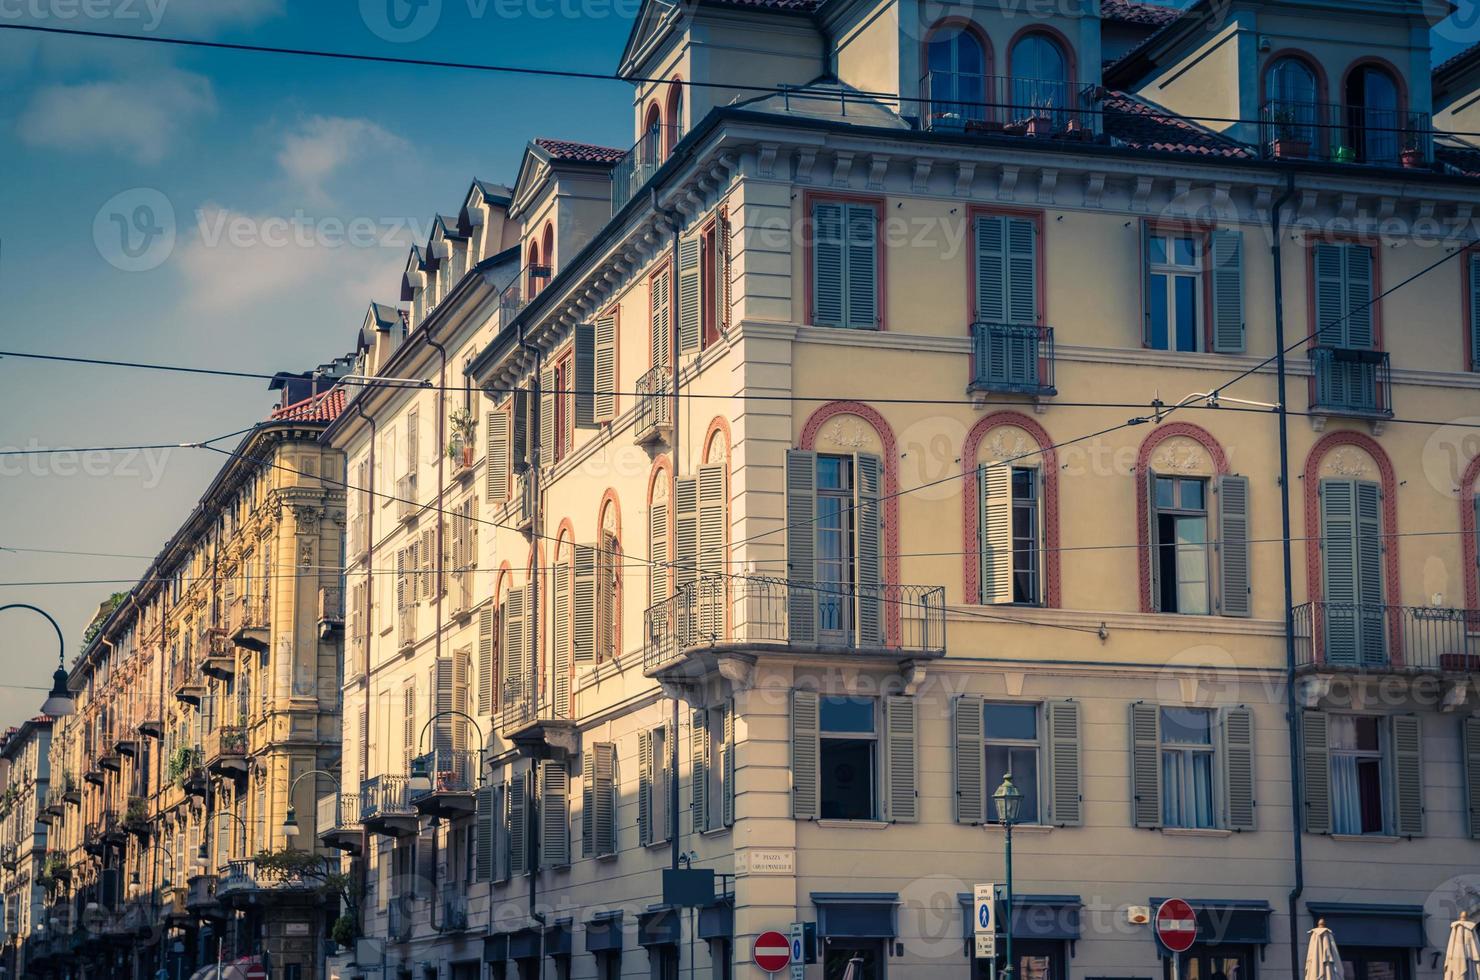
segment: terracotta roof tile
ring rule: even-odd
[[[1131,148],[1230,158],[1250,158],[1252,154],[1247,147],[1178,116],[1172,112],[1123,92],[1106,91],[1103,103],[1105,132],[1114,139]]]
[[[346,400],[344,387],[336,386],[330,390],[273,411],[269,417],[269,421],[295,421],[332,422],[343,412]]]
[[[1134,0],[1102,0],[1101,11],[1102,20],[1151,27],[1161,27],[1178,18],[1182,12],[1178,8]]]
[[[1463,50],[1444,61],[1433,69],[1433,74],[1437,75],[1445,72],[1450,69],[1475,56],[1480,50],[1480,42]]]
[[[617,163],[626,155],[627,151],[622,149],[549,138],[536,138],[534,143],[549,154],[553,160],[568,162],[603,164],[611,165]]]
[[[1480,178],[1480,149],[1451,146],[1437,146],[1435,150],[1436,159],[1462,176],[1476,178]]]

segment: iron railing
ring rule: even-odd
[[[790,646],[845,651],[881,651],[941,656],[945,649],[945,590],[940,586],[894,585],[845,587],[754,576],[703,575],[679,588],[674,595],[645,611],[644,667],[654,669],[691,650],[721,645]]]
[[[205,760],[208,766],[223,759],[234,758],[243,758],[247,755],[248,745],[248,734],[246,725],[236,724],[218,724],[215,728],[206,734],[203,740],[203,745]]]
[[[636,404],[635,410],[634,435],[637,442],[643,443],[660,438],[665,438],[672,429],[674,409],[673,405],[671,372],[667,367],[659,366],[651,369],[638,379],[635,386]]]
[[[669,150],[679,137],[675,126],[659,124],[649,127],[639,140],[634,144],[612,170],[611,201],[614,215],[622,209],[654,175],[663,163]]]
[[[950,72],[931,72],[925,77],[922,127],[929,130],[1034,137],[1087,137],[1094,132],[1093,88],[1066,81]]]
[[[460,883],[443,883],[441,890],[441,914],[439,927],[441,931],[461,931],[468,929],[468,902],[466,886]]]
[[[1421,607],[1321,602],[1311,602],[1293,608],[1297,666],[1406,671],[1480,672],[1480,610],[1438,607]]]
[[[535,295],[547,285],[552,277],[552,268],[549,264],[534,263],[523,266],[515,277],[500,293],[499,304],[502,319],[506,322],[521,311]]]
[[[318,799],[316,806],[316,827],[319,834],[334,830],[340,830],[358,828],[360,824],[360,795],[356,793],[336,793]]]
[[[1314,376],[1310,409],[1315,412],[1366,417],[1390,418],[1393,414],[1390,357],[1386,351],[1325,346],[1314,346],[1309,350]]]
[[[345,612],[343,587],[338,586],[321,586],[318,593],[318,620],[320,624],[343,625]]]
[[[416,812],[411,803],[408,777],[403,775],[380,775],[364,780],[361,785],[360,800],[360,823],[386,816],[414,816]]]
[[[245,630],[269,628],[269,598],[263,594],[252,596],[238,596],[228,608],[227,619],[228,633],[235,634]]]
[[[522,727],[536,721],[569,720],[569,710],[559,710],[548,699],[529,692],[533,684],[532,679],[526,679],[523,684],[506,684],[503,689],[500,706],[494,715],[494,726],[496,730],[505,731]]]
[[[1316,160],[1335,163],[1386,166],[1427,167],[1433,163],[1434,136],[1431,117],[1427,113],[1303,101],[1268,100],[1260,110],[1260,151],[1266,158]]]
[[[412,930],[411,900],[409,896],[396,894],[391,896],[388,903],[387,937],[392,942],[405,942],[410,939]]]
[[[977,322],[971,327],[973,356],[971,391],[1044,395],[1055,394],[1053,329],[1034,325]]]
[[[481,753],[476,750],[438,748],[414,760],[413,765],[427,773],[430,782],[429,789],[411,792],[414,799],[437,793],[471,793],[476,791],[480,772]],[[461,719],[449,719],[449,724],[458,724]]]

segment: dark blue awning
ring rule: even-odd
[[[1307,909],[1314,920],[1325,918],[1327,927],[1334,933],[1338,947],[1396,947],[1423,948],[1426,944],[1424,930],[1425,913],[1422,906],[1371,904],[1307,902]]]
[[[526,928],[510,934],[508,944],[508,958],[513,959],[539,958],[541,954],[541,930],[534,928]]]
[[[1197,943],[1209,945],[1232,944],[1267,945],[1271,942],[1270,929],[1271,906],[1264,900],[1212,899],[1185,899],[1194,911],[1197,924]],[[1154,897],[1149,900],[1153,911],[1167,899]],[[1161,949],[1159,940],[1155,941]]]
[[[572,956],[572,920],[568,918],[556,919],[554,924],[544,929],[544,942],[546,955],[568,957]]]
[[[586,948],[588,952],[620,951],[623,946],[623,915],[621,911],[598,913],[586,922]]]
[[[660,945],[678,944],[681,940],[681,927],[677,908],[664,907],[650,910],[638,916],[638,945],[645,947]]]
[[[898,893],[832,892],[812,892],[810,898],[818,910],[818,934],[825,938],[853,938],[892,939],[896,936],[895,913],[898,903]]]
[[[1077,895],[1013,895],[1012,934],[1015,939],[1039,940],[1077,941],[1080,937],[1081,898]],[[972,918],[973,895],[962,893],[957,896],[962,906],[963,935],[968,938],[974,935],[975,928]]]
[[[725,901],[700,908],[698,922],[698,938],[706,940],[729,938],[733,937],[733,902]]]
[[[496,933],[485,937],[483,945],[483,961],[487,963],[502,963],[508,960],[508,933]]]

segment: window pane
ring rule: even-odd
[[[1178,276],[1175,281],[1177,316],[1177,350],[1191,352],[1198,350],[1198,327],[1196,278],[1189,276]]]
[[[1160,273],[1151,275],[1148,301],[1149,305],[1150,333],[1149,344],[1154,349],[1168,349],[1169,338],[1167,283],[1165,275]]]
[[[1164,264],[1167,260],[1167,239],[1162,236],[1151,236],[1149,239],[1149,257],[1151,262],[1155,264]]]
[[[1187,614],[1205,614],[1209,612],[1208,565],[1208,556],[1206,544],[1206,519],[1201,517],[1181,517],[1176,520],[1178,611]]]
[[[993,745],[986,746],[986,767],[987,819],[992,822],[997,822],[996,806],[990,797],[1002,783],[1008,771],[1012,771],[1014,784],[1023,796],[1018,822],[1036,823],[1039,819],[1037,760],[1038,756],[1037,747]]]
[[[1176,481],[1168,478],[1157,478],[1156,485],[1156,502],[1158,508],[1176,508]]]
[[[1204,510],[1204,482],[1200,480],[1179,480],[1179,490],[1181,501],[1181,509],[1190,510]]]
[[[1352,717],[1356,749],[1375,752],[1380,749],[1380,719],[1374,716]]]
[[[1196,239],[1187,237],[1180,237],[1175,239],[1174,256],[1174,263],[1180,265],[1196,265],[1198,257],[1198,248]]]
[[[835,456],[818,456],[817,461],[817,485],[819,489],[841,489],[845,487],[844,478],[845,462],[843,458]]]
[[[1035,741],[1037,737],[1036,725],[1037,705],[997,704],[987,704],[984,708],[984,735],[989,740],[1010,740]]]
[[[1212,713],[1205,709],[1174,707],[1162,707],[1161,714],[1162,738],[1163,743],[1178,744],[1212,745]]]
[[[859,733],[870,734],[874,733],[875,702],[870,698],[854,698],[839,696],[825,696],[820,699],[820,726],[822,731],[838,733]]]
[[[823,738],[820,744],[821,755],[820,778],[820,816],[826,819],[845,819],[866,820],[874,818],[873,793],[873,774],[874,742],[870,740]]]

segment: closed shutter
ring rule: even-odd
[[[1373,254],[1370,247],[1350,244],[1345,247],[1347,338],[1350,346],[1363,349],[1371,349],[1376,341],[1372,303],[1374,286],[1373,277]]]
[[[1391,721],[1395,832],[1400,836],[1423,836],[1425,832],[1425,814],[1422,773],[1422,733],[1421,718],[1413,715],[1394,715]]]
[[[1463,769],[1468,832],[1471,839],[1480,839],[1480,718],[1470,717],[1461,720],[1461,758]]]
[[[495,786],[491,802],[492,812],[491,850],[493,857],[493,868],[492,873],[494,882],[507,882],[511,873],[509,806],[510,783]]]
[[[409,603],[408,595],[407,564],[407,549],[403,547],[396,550],[395,607],[398,612],[406,607]]]
[[[1381,512],[1381,487],[1376,483],[1361,481],[1355,487],[1356,519],[1356,545],[1359,615],[1358,631],[1361,650],[1360,662],[1368,667],[1387,663],[1385,640],[1382,556],[1384,548]]]
[[[1331,781],[1327,716],[1321,712],[1307,711],[1302,714],[1300,724],[1302,779],[1304,793],[1305,831],[1314,834],[1326,834],[1331,832]]]
[[[872,206],[852,204],[847,206],[846,285],[847,308],[845,326],[852,328],[875,329],[879,324],[877,233],[878,213]]]
[[[1221,613],[1226,616],[1251,616],[1248,526],[1248,479],[1242,476],[1224,475],[1216,481],[1219,512],[1218,542],[1219,558],[1219,603]]]
[[[1073,701],[1061,700],[1047,702],[1046,715],[1048,738],[1049,790],[1048,797],[1050,821],[1060,826],[1083,826],[1081,748],[1083,735],[1080,703]]]
[[[611,421],[616,417],[617,351],[617,314],[613,312],[598,317],[595,324],[594,343],[594,375],[593,418],[596,423]]]
[[[594,746],[588,746],[582,753],[582,765],[581,852],[583,857],[591,857],[594,853],[596,827],[595,804],[595,755]]]
[[[524,875],[529,870],[528,857],[529,828],[528,809],[530,805],[530,771],[513,773],[508,786],[508,834],[509,874],[515,877]]]
[[[403,689],[402,728],[402,764],[408,767],[417,750],[416,694],[414,680],[407,682]]]
[[[818,596],[811,586],[816,580],[815,559],[816,511],[816,453],[789,449],[786,458],[786,553],[788,577],[793,586],[788,589],[789,639],[793,642],[815,642],[817,634]]]
[[[1223,710],[1221,749],[1226,830],[1255,830],[1254,732],[1252,711],[1244,707],[1230,707]]]
[[[653,813],[652,800],[654,777],[654,750],[652,733],[648,731],[641,731],[638,740],[638,837],[640,846],[646,846],[653,843]]]
[[[598,560],[596,547],[576,545],[573,552],[572,585],[573,647],[572,661],[575,668],[593,665],[596,661],[596,598]],[[611,560],[619,560],[614,556]]]
[[[574,328],[572,381],[570,394],[573,424],[582,427],[593,427],[597,424],[594,395],[596,388],[596,331],[592,324],[577,324]]]
[[[1006,219],[1000,216],[978,216],[975,223],[976,314],[978,322],[990,324],[1006,324],[1008,316],[1008,291],[1006,231],[1004,226]]]
[[[721,715],[720,727],[721,735],[720,759],[723,802],[722,824],[727,827],[732,826],[735,820],[735,752],[733,703],[727,700],[719,708]],[[1480,760],[1473,764],[1480,767]],[[1480,734],[1475,739],[1480,743]],[[1480,785],[1480,777],[1475,781]]]
[[[1313,261],[1316,317],[1319,344],[1341,347],[1347,346],[1345,265],[1342,246],[1327,242],[1317,242],[1314,246]]]
[[[1005,305],[1009,323],[1019,325],[1034,325],[1039,322],[1038,289],[1037,225],[1034,221],[1023,218],[1005,219],[1007,255],[1007,297]],[[1036,358],[1036,346],[1031,349]]]
[[[543,868],[567,867],[570,863],[569,806],[569,773],[563,760],[545,760],[539,763],[540,793],[540,861]]]
[[[414,408],[409,411],[406,430],[405,451],[405,461],[406,474],[413,479],[413,489],[419,463],[419,411]]]
[[[559,561],[553,571],[552,622],[551,638],[552,654],[552,706],[556,717],[561,719],[570,718],[571,630],[571,561]]]
[[[419,832],[413,839],[415,875],[413,880],[408,883],[410,896],[417,898],[431,899],[433,895],[433,884],[436,880],[436,867],[437,849],[434,845],[437,828],[429,826]]]
[[[511,461],[515,469],[523,468],[531,462],[531,448],[529,444],[529,421],[531,400],[529,391],[524,387],[514,389],[512,396],[512,403],[510,411],[511,427]]]
[[[698,353],[701,344],[702,310],[701,246],[699,236],[685,236],[680,238],[678,245],[677,297],[677,316],[679,349],[681,354]]]
[[[1469,314],[1468,337],[1470,356],[1470,371],[1480,371],[1480,252],[1472,252],[1468,258],[1468,310]]]
[[[692,828],[697,834],[709,829],[710,802],[708,798],[708,778],[710,753],[709,738],[709,722],[707,709],[697,709],[692,712],[691,725],[691,778]]]
[[[426,528],[422,533],[420,550],[421,560],[421,573],[419,594],[422,600],[430,599],[434,591],[434,585],[436,580],[439,561],[436,544],[436,528]]]
[[[919,818],[918,795],[918,741],[917,702],[915,698],[906,696],[886,697],[884,702],[885,728],[884,767],[886,819],[893,822],[916,822]]]
[[[1013,561],[1011,469],[1008,465],[998,464],[978,467],[977,483],[980,501],[980,601],[984,604],[1005,604],[1013,601],[1012,569]]]
[[[820,705],[818,693],[794,689],[792,697],[791,741],[792,795],[793,818],[803,820],[816,819],[820,814],[820,787],[819,783],[820,747]]]
[[[680,590],[694,581],[697,575],[699,520],[698,509],[698,480],[691,477],[679,477],[674,479],[675,543],[674,561],[675,589]]]
[[[649,556],[648,579],[648,607],[655,607],[669,596],[669,570],[670,558],[668,542],[669,532],[669,508],[667,502],[653,501],[649,511]]]
[[[881,458],[873,454],[855,454],[856,534],[855,586],[857,591],[857,626],[859,643],[866,645],[877,645],[883,642],[884,634],[882,592],[883,515],[881,503],[883,467]]]
[[[1145,556],[1147,581],[1150,595],[1150,610],[1161,611],[1159,535],[1158,530],[1159,525],[1156,487],[1158,478],[1156,472],[1147,468],[1144,487],[1139,488],[1147,500],[1147,526],[1146,530],[1147,552]]]
[[[493,786],[482,786],[477,789],[475,796],[475,818],[474,835],[475,857],[474,864],[476,881],[488,881],[492,877],[494,828],[493,811]]]
[[[845,271],[844,224],[843,205],[835,202],[818,202],[813,205],[812,222],[813,279],[812,284],[812,321],[816,326],[844,326],[845,305],[844,296]]]
[[[611,743],[599,743],[594,746],[595,754],[595,786],[594,801],[596,821],[595,852],[597,856],[611,855],[617,853],[616,798],[615,776],[616,772],[616,746]]]
[[[665,267],[650,278],[649,285],[650,315],[650,364],[654,369],[671,364],[672,340],[670,329],[669,269]]]
[[[451,754],[454,747],[453,721],[454,667],[452,658],[442,657],[436,660],[434,666],[434,691],[433,710],[436,717],[433,723],[433,748],[437,756],[436,764],[437,768],[449,768],[451,764]]]
[[[1357,564],[1355,482],[1348,480],[1322,480],[1319,489],[1321,512],[1321,545],[1324,598],[1325,602],[1324,661],[1333,664],[1356,664],[1359,657],[1357,622],[1359,595]]]
[[[656,841],[667,841],[671,839],[675,815],[673,811],[673,788],[677,775],[673,770],[673,753],[676,748],[675,740],[678,736],[677,731],[665,725],[657,731],[654,741],[654,771],[656,775],[655,788],[660,795],[653,808],[655,817],[654,837]]]
[[[952,701],[953,761],[956,823],[976,825],[985,822],[984,701],[979,696],[961,695]]]
[[[555,462],[556,430],[555,392],[557,387],[555,368],[546,366],[541,370],[539,381],[540,387],[539,410],[539,443],[536,464],[553,466]]]
[[[1211,232],[1210,239],[1212,310],[1212,350],[1219,353],[1242,353],[1246,346],[1244,313],[1242,232],[1237,229],[1221,229]]]
[[[525,628],[525,587],[516,587],[509,590],[504,609],[505,634],[501,652],[503,673],[501,689],[498,695],[498,703],[503,706],[522,701],[524,694],[522,687],[523,677],[522,669],[525,646],[524,632]]]
[[[702,636],[722,640],[725,621],[726,569],[725,558],[726,496],[726,467],[721,464],[700,466],[698,473],[698,571],[709,579],[700,590],[698,611],[699,619],[698,627]]]
[[[485,607],[479,612],[478,641],[478,665],[477,710],[479,715],[488,716],[493,710],[495,658],[495,617],[493,608]]]
[[[1130,705],[1132,802],[1133,825],[1137,827],[1154,828],[1162,825],[1160,734],[1160,707],[1155,704],[1137,702]]]

